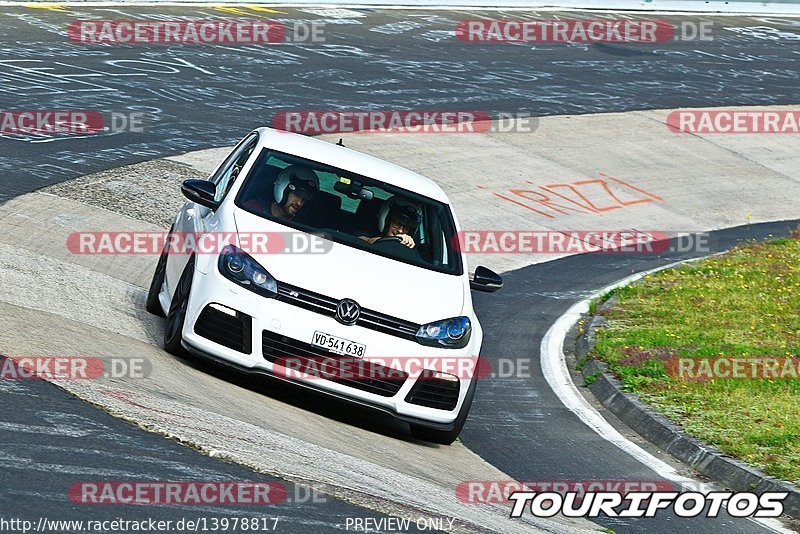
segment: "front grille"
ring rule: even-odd
[[[245,354],[250,354],[252,350],[252,318],[248,315],[237,311],[233,316],[215,308],[213,303],[204,308],[195,324],[194,329],[197,334],[216,343]]]
[[[272,332],[264,330],[262,334],[262,352],[264,358],[272,363],[288,358],[290,364],[285,367],[294,370],[306,371],[313,376],[319,376],[364,391],[386,397],[394,396],[401,388],[408,377],[407,373],[363,360],[331,353],[319,347]],[[323,369],[333,369],[337,371],[332,375],[314,372]]]
[[[456,380],[446,380],[434,378],[430,371],[424,371],[404,400],[409,403],[449,411],[453,410],[457,404],[460,385],[460,381]]]
[[[335,315],[338,300],[282,282],[278,282],[278,300],[330,317]],[[360,316],[355,324],[370,329],[398,337],[414,341],[416,333],[421,325],[370,310],[362,308]]]

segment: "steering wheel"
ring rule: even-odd
[[[398,236],[384,236],[386,237],[382,237],[374,242],[374,244],[384,243],[389,242],[401,242],[402,244],[402,238]]]

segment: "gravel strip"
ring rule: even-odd
[[[136,219],[150,222],[166,229],[170,226],[177,212],[185,201],[180,191],[180,185],[185,179],[198,178],[198,171],[186,165],[161,159],[150,161],[88,175],[42,189],[40,191],[95,206]]]

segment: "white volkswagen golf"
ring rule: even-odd
[[[483,333],[473,309],[470,290],[495,291],[502,286],[502,277],[481,266],[470,277],[464,255],[458,251],[458,225],[446,195],[433,181],[401,167],[339,145],[263,127],[245,137],[207,180],[187,180],[181,188],[188,201],[177,215],[154,275],[147,300],[148,311],[166,316],[164,348],[175,355],[187,351],[250,372],[266,373],[389,413],[409,423],[414,437],[450,445],[462,430],[474,396]],[[172,247],[176,236],[230,236],[226,245],[215,248]]]

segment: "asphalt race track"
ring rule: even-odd
[[[588,255],[574,256],[521,269],[506,275],[503,294],[476,297],[480,318],[489,333],[487,343],[495,351],[490,357],[514,359],[533,350],[531,379],[513,380],[498,378],[483,381],[471,417],[478,423],[469,425],[461,435],[465,444],[488,461],[519,480],[617,480],[624,479],[658,481],[661,477],[592,432],[587,432],[553,393],[541,373],[539,347],[542,337],[554,321],[578,300],[633,273],[648,270],[693,256],[689,254],[670,254],[657,258],[605,255],[599,258]],[[762,532],[761,526],[731,519],[687,519],[665,514],[652,521],[627,521],[621,518],[597,521],[616,532],[697,532],[707,529],[714,532]],[[798,223],[788,221],[747,228],[735,228],[714,233],[715,251],[726,250],[742,239],[763,239],[770,235],[786,235]]]
[[[132,521],[206,521],[206,527],[216,521],[265,518],[263,507],[245,504],[171,507],[138,504],[117,506],[95,505],[89,510],[76,511],[76,505],[66,498],[77,477],[114,480],[195,480],[229,482],[272,482],[284,486],[286,500],[269,506],[267,527],[280,532],[341,532],[349,518],[383,518],[387,516],[330,498],[310,488],[287,484],[272,477],[256,474],[249,469],[210,458],[178,443],[138,429],[105,413],[43,381],[4,381],[0,386],[3,398],[2,445],[0,480],[4,489],[0,497],[0,508],[5,519],[12,517],[37,524],[43,518],[52,528],[39,530],[45,532],[73,531],[68,527],[56,528],[57,521],[84,520],[112,521],[121,518]]]
[[[796,104],[800,99],[800,49],[790,35],[800,36],[800,20],[757,17],[660,17],[671,21],[706,20],[714,22],[714,41],[610,45],[485,45],[457,42],[452,32],[461,19],[537,17],[536,13],[353,9],[333,11],[289,8],[203,7],[1,7],[0,12],[0,109],[89,109],[104,113],[139,111],[146,117],[144,132],[51,137],[0,133],[0,202],[73,178],[134,163],[234,143],[255,126],[268,125],[279,111],[309,109],[471,109],[488,113],[575,114],[686,107]],[[630,274],[687,257],[673,253],[665,256],[574,256],[505,273],[505,288],[493,296],[473,295],[486,334],[484,352],[490,358],[530,358],[533,372],[530,379],[493,379],[482,381],[461,442],[484,460],[517,480],[663,480],[583,425],[556,397],[539,371],[539,349],[544,332],[570,306],[600,288]],[[0,485],[0,517],[87,519],[152,517],[168,519],[257,515],[249,508],[96,507],[87,513],[66,499],[67,488],[77,479],[182,479],[276,481],[271,477],[210,457],[119,420],[47,383],[0,382]],[[325,23],[325,43],[285,44],[273,47],[205,45],[166,46],[146,45],[90,46],[69,42],[64,29],[75,19],[260,17]],[[388,517],[356,502],[327,497],[324,502],[307,500],[309,489],[286,482],[290,501],[269,511],[279,517],[278,532],[344,531],[344,517]],[[661,513],[655,519],[598,519],[597,523],[616,532],[770,532],[764,524],[726,517],[688,520]],[[344,415],[311,399],[286,400],[293,392],[263,392],[246,381],[243,386],[331,418],[332,425],[377,426],[377,432],[405,440],[399,426],[365,414]],[[797,220],[723,230],[715,233],[715,250],[725,250],[739,240],[787,234]],[[214,369],[203,370],[242,385],[238,378]]]
[[[685,20],[713,21],[713,41],[677,41],[653,44],[539,45],[462,43],[453,37],[459,20],[487,17],[485,12],[347,10],[334,18],[315,15],[308,10],[281,9],[279,13],[230,8],[63,8],[59,10],[3,7],[0,31],[0,104],[11,109],[90,109],[106,112],[143,111],[149,121],[144,132],[77,138],[33,139],[4,136],[0,141],[2,152],[3,199],[59,181],[100,170],[189,150],[234,144],[251,128],[269,124],[278,111],[312,109],[456,109],[541,115],[575,114],[630,110],[753,104],[792,104],[800,100],[800,75],[795,63],[800,52],[793,41],[746,29],[768,25],[778,32],[797,33],[798,21],[760,18],[698,17]],[[325,22],[325,42],[268,46],[183,45],[84,45],[67,40],[64,29],[75,19],[137,19],[160,14],[201,18],[273,18],[283,21]],[[491,12],[495,18],[520,18],[520,12]]]

